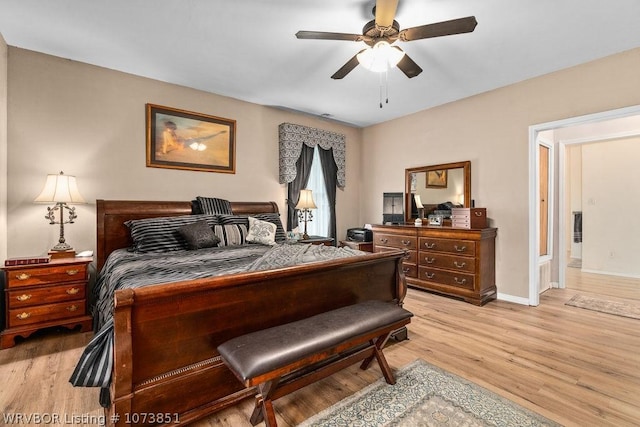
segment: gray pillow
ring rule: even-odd
[[[185,225],[177,229],[178,232],[187,243],[188,249],[193,250],[218,246],[220,240],[206,221],[202,220],[191,224]]]

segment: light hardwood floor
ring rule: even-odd
[[[501,301],[493,301],[482,307],[410,289],[404,305],[415,314],[409,328],[410,340],[392,344],[384,351],[392,368],[397,369],[419,358],[459,375],[564,425],[571,426],[640,426],[640,320],[610,315],[568,306],[564,303],[577,293],[597,293],[640,300],[640,280],[611,278],[607,276],[579,274],[579,269],[572,269],[571,289],[552,289],[542,294],[540,307],[529,307]],[[0,410],[5,413],[48,413],[101,416],[97,390],[73,387],[67,382],[78,356],[91,334],[50,332],[21,343],[13,348],[0,351]],[[293,426],[382,377],[376,363],[367,371],[361,371],[355,366],[276,401],[277,420],[280,426]],[[248,400],[237,406],[226,410],[194,424],[198,426],[248,426],[253,401]]]

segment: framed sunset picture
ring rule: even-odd
[[[235,173],[235,144],[236,124],[234,120],[152,104],[146,104],[146,166],[151,167],[225,173]]]

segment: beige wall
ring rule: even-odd
[[[32,203],[41,190],[47,174],[61,171],[77,177],[80,192],[90,204],[77,206],[78,216],[77,222],[64,228],[67,240],[76,250],[95,249],[95,199],[100,199],[190,200],[200,194],[236,200],[276,201],[286,222],[286,186],[278,183],[278,124],[290,122],[346,134],[346,189],[337,194],[337,227],[339,236],[346,234],[346,228],[359,226],[361,130],[307,116],[271,108],[17,48],[10,47],[8,66],[8,111],[10,120],[8,130],[8,256],[25,256],[45,253],[56,243],[59,229],[44,219],[47,207]],[[236,150],[237,154],[236,174],[228,174],[149,168],[145,166],[145,103],[153,103],[237,120]]]
[[[637,79],[640,74],[640,48],[526,81],[364,129],[363,136],[363,193],[367,194],[362,206],[363,222],[378,222],[382,214],[382,192],[404,190],[404,169],[416,166],[470,160],[472,164],[472,195],[477,207],[486,207],[491,225],[498,228],[496,256],[498,294],[528,299],[528,234],[529,212],[528,190],[529,168],[528,150],[529,144],[529,126],[537,124],[640,104],[640,86]]]
[[[7,236],[7,76],[8,54],[8,46],[0,33],[0,236]],[[6,237],[0,237],[0,260],[7,258],[7,242]]]

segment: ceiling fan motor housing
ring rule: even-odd
[[[365,36],[364,42],[370,46],[374,46],[381,39],[386,39],[390,44],[394,42],[397,38],[400,30],[399,23],[395,19],[390,27],[386,28],[380,27],[376,25],[375,20],[373,20],[366,23],[363,28],[361,33]]]

